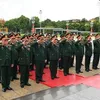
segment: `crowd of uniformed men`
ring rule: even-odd
[[[93,57],[93,61],[92,68],[96,70],[97,68],[98,70],[98,66],[100,54],[100,35],[98,34],[95,35],[95,39],[93,42],[93,46],[91,40],[92,35],[88,35],[85,39],[85,41],[82,36],[83,35],[77,35],[77,41],[74,40],[74,38],[75,34],[69,34],[71,33],[63,34],[59,37],[62,39],[58,40],[56,35],[47,34],[44,36],[43,34],[39,34],[25,35],[21,37],[21,36],[19,33],[15,34],[16,33],[11,33],[7,35],[0,34],[0,39],[0,80],[2,87],[2,91],[5,92],[7,91],[5,90],[13,90],[10,86],[10,82],[14,80],[19,80],[18,76],[17,78],[18,69],[20,73],[20,84],[21,88],[24,88],[25,84],[26,86],[30,86],[32,85],[28,83],[29,75],[29,71],[31,70],[35,70],[35,73],[36,83],[45,82],[43,79],[43,74],[46,74],[43,71],[47,64],[49,64],[50,74],[52,80],[56,79],[54,78],[59,78],[57,75],[57,67],[59,67],[59,69],[63,69],[63,72],[64,76],[71,75],[69,72],[69,68],[73,66],[74,58],[77,60],[75,60],[76,62],[75,69],[77,74],[82,73],[83,73],[81,69],[83,57],[85,54],[85,71],[87,72],[91,71],[90,66],[90,62],[92,54],[94,55]]]

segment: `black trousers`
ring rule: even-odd
[[[61,60],[59,62],[59,69],[63,69],[63,57],[61,57]]]
[[[83,56],[76,56],[76,72],[80,72],[81,68],[81,67]]]
[[[91,56],[89,56],[85,55],[85,70],[89,71],[90,67],[89,69],[90,65]]]
[[[14,67],[11,67],[11,78],[13,79],[17,77],[17,60],[15,60],[14,63]]]
[[[99,61],[100,55],[98,54],[94,54],[93,61],[93,68],[96,69],[99,63]]]
[[[71,56],[65,56],[67,57],[63,57],[63,64],[64,72],[63,70],[64,75],[67,74],[69,74],[69,69],[71,61]]]
[[[71,56],[71,62],[70,65],[71,63],[70,67],[73,67],[74,63],[74,54],[72,58]]]
[[[34,59],[34,55],[32,58],[32,66],[31,64],[29,70],[30,68],[30,71],[34,70],[35,60]]]
[[[27,65],[20,65],[20,75],[21,73],[20,80],[20,84],[23,85],[27,84],[29,79],[29,66]]]
[[[36,60],[35,62],[36,70],[35,72],[36,76],[36,81],[38,81],[42,80],[43,72],[45,62],[44,61],[40,61]]]
[[[57,68],[58,60],[50,60],[50,68],[51,78],[55,78],[57,73]]]
[[[1,81],[1,66],[0,68],[0,83]]]
[[[10,66],[1,66],[1,80],[2,88],[8,88],[10,84]]]

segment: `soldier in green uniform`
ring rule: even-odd
[[[91,35],[88,35],[85,42],[85,71],[87,72],[91,71],[90,68],[90,62],[92,54],[92,48]]]
[[[84,53],[84,45],[82,40],[82,36],[80,35],[78,35],[77,38],[78,40],[75,44],[75,48],[76,62],[76,72],[77,74],[82,73],[83,73],[81,70],[81,66]]]
[[[11,69],[11,81],[20,79],[18,78],[17,77],[17,71],[18,57],[18,53],[16,49],[17,45],[16,47],[16,41],[15,34],[13,33],[11,33],[9,37],[10,37],[10,41],[9,45],[10,43],[12,50],[11,48],[12,59],[13,63],[12,61],[13,65],[13,67]]]
[[[8,36],[7,35],[3,35],[1,38],[2,42],[2,45],[0,45],[0,60],[1,74],[2,90],[4,92],[6,92],[6,90],[12,90],[12,88],[10,86],[10,68],[13,67],[12,62],[11,49],[11,48],[8,43]]]
[[[54,35],[51,39],[51,42],[48,46],[48,51],[50,63],[50,67],[51,79],[60,78],[58,77],[57,76],[57,67],[60,56],[59,50],[59,46],[57,45],[57,41],[58,41],[56,37]]]
[[[70,67],[74,67],[74,62],[75,50],[75,45],[74,34],[71,34],[71,42],[72,46],[70,47],[72,47],[72,51],[73,53],[71,59],[71,63]]]
[[[21,41],[21,36],[20,33],[16,33],[15,36],[16,37],[16,46],[19,46],[23,42]],[[17,63],[17,66],[18,66],[19,70],[18,70],[20,72],[20,67],[19,67],[18,63]],[[20,56],[18,55],[18,56]],[[17,62],[19,62],[17,61]]]
[[[59,42],[59,47],[60,53],[62,54],[62,51],[63,46],[61,42],[64,40],[65,40],[65,35],[63,34],[60,36],[61,38]],[[63,69],[63,59],[62,55],[61,56],[61,58],[59,62],[59,69]]]
[[[30,71],[34,70],[34,56],[32,52],[33,51],[33,47],[31,45],[34,43],[34,40],[32,35],[30,35],[28,36],[29,42],[30,47],[31,46],[30,48],[31,52],[32,56],[31,54],[32,58],[32,65],[30,65]]]
[[[34,47],[34,52],[33,50],[34,54],[34,58],[35,60],[36,72],[35,70],[36,74],[36,83],[40,84],[38,83],[43,82],[45,82],[42,77],[43,75],[43,73],[44,65],[47,60],[46,53],[47,55],[44,45],[44,39],[43,35],[39,35],[37,39],[39,40],[35,43],[34,42],[32,46]]]
[[[20,75],[21,73],[20,80],[20,84],[21,88],[24,88],[25,85],[30,86],[32,85],[28,83],[29,77],[29,67],[32,63],[31,54],[30,55],[31,51],[30,53],[30,47],[28,45],[28,40],[27,36],[24,35],[22,38],[22,44],[21,44],[16,48],[19,54],[18,62],[20,67]]]
[[[100,55],[100,35],[98,34],[96,34],[95,38],[97,38],[93,41],[94,47],[94,51],[93,64],[93,69],[96,69],[94,70],[99,69],[98,66]]]
[[[61,52],[62,51],[61,55],[63,58],[63,65],[64,71],[63,69],[64,76],[71,75],[69,72],[70,63],[71,63],[72,52],[71,41],[69,40],[70,36],[70,34],[67,34],[66,37],[66,39],[61,42],[62,48]]]

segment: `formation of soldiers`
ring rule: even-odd
[[[98,68],[99,59],[100,55],[100,35],[98,34],[95,35],[95,39],[93,42],[93,46],[91,41],[92,35],[88,35],[84,40],[82,36],[83,35],[77,35],[77,40],[78,41],[74,40],[75,34],[69,34],[71,33],[63,34],[59,37],[61,38],[59,41],[56,35],[45,34],[47,35],[45,36],[42,34],[23,35],[22,38],[20,34],[11,33],[7,35],[0,34],[0,39],[0,80],[2,87],[2,91],[5,92],[7,91],[5,90],[13,90],[10,86],[10,82],[14,80],[19,80],[18,76],[17,78],[18,69],[20,73],[20,84],[21,88],[24,88],[24,86],[31,86],[28,81],[29,79],[29,71],[34,70],[35,70],[36,75],[35,73],[36,83],[38,84],[41,82],[45,82],[42,77],[44,73],[43,71],[47,64],[51,65],[49,66],[51,79],[54,80],[55,78],[59,78],[57,75],[57,69],[59,66],[59,69],[63,69],[63,72],[64,76],[71,75],[68,68],[73,67],[74,59],[76,59],[76,64],[75,69],[77,74],[82,73],[81,67],[84,54],[85,56],[85,71],[87,72],[92,71],[90,68],[90,63],[92,55],[93,53],[93,61],[92,68],[95,70],[99,69]],[[35,64],[35,69],[34,67]]]

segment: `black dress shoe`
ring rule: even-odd
[[[55,78],[60,78],[56,76]]]
[[[5,92],[6,92],[6,88],[2,88],[2,91]]]
[[[11,81],[14,81],[13,77],[12,79],[11,77]]]
[[[21,88],[25,88],[24,87],[23,83],[21,86],[20,84]]]
[[[84,73],[81,71],[79,71],[79,73]]]
[[[7,90],[14,90],[10,87],[7,87]]]
[[[64,76],[67,76],[67,73],[64,73]]]
[[[99,69],[97,66],[96,70]]]
[[[84,71],[89,72],[89,70],[86,70]]]
[[[66,74],[69,75],[73,75],[70,73]]]
[[[37,80],[36,83],[39,84],[41,82]]]
[[[54,77],[53,77],[50,79],[54,80]]]
[[[31,84],[27,83],[28,84],[24,84],[27,86],[31,86]]]
[[[45,80],[40,80],[40,82],[45,82]]]
[[[15,77],[14,80],[19,80],[19,78]]]
[[[79,74],[78,70],[76,73]]]

